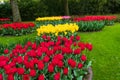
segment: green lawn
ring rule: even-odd
[[[11,43],[18,43],[25,42],[23,41],[27,39],[32,41],[36,38],[36,34],[38,33],[31,33],[33,34],[28,34],[21,37],[22,36],[0,36],[0,44],[4,44],[7,45],[5,44],[9,45]]]
[[[98,32],[93,32],[83,33],[79,33],[79,36],[80,34],[82,40],[86,42],[91,42],[93,45],[93,51],[89,53],[88,54],[90,60],[92,60],[93,64],[92,63],[93,73],[93,80],[120,80],[120,23],[119,25],[118,23],[113,26],[106,26],[102,31]]]
[[[89,59],[92,60],[93,64],[92,62],[93,74],[93,80],[120,80],[120,45],[119,47],[120,43],[120,24],[117,23],[113,26],[106,26],[102,31],[96,32],[86,32],[88,33],[84,32],[79,32],[80,37],[81,35],[81,40],[85,42],[91,42],[93,45],[93,51],[89,53],[87,53]],[[8,36],[4,37],[0,37],[0,44],[8,44],[12,42],[16,42],[17,43],[23,41],[24,37],[26,39],[31,39],[31,40],[35,38],[36,34],[37,33],[33,33],[33,34],[26,35],[21,37],[14,37]]]

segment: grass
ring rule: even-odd
[[[92,52],[88,52],[87,54],[89,59],[92,60],[93,64],[92,62],[93,76],[93,80],[120,80],[120,45],[119,47],[120,41],[120,24],[118,23],[117,23],[113,26],[106,26],[102,31],[96,32],[79,32],[80,37],[81,35],[81,40],[85,42],[91,42],[93,45],[93,50]],[[20,37],[22,36],[16,37],[7,36],[5,37],[0,37],[0,44],[8,44],[12,42],[16,42],[17,43],[23,41],[23,39],[28,39],[26,38],[33,39],[34,39],[36,35],[36,33],[32,33],[34,34],[30,34]]]
[[[93,74],[93,80],[120,80],[120,45],[119,47],[120,41],[120,23],[119,25],[118,23],[113,26],[107,26],[102,30],[104,31],[96,32],[80,33],[78,34],[80,35],[82,40],[86,42],[91,42],[93,45],[93,51],[89,53],[86,54],[88,55],[90,60],[92,60],[93,64],[92,62]]]
[[[19,43],[24,42],[25,38],[26,39],[33,41],[35,39],[36,35],[36,33],[31,33],[33,34],[28,34],[21,37],[22,36],[0,36],[0,44],[7,45],[9,45],[11,43]]]

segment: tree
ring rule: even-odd
[[[116,14],[114,13],[120,13],[120,0],[107,0],[107,2],[104,7],[104,11],[106,11],[107,12],[108,10],[108,13]]]
[[[21,18],[18,6],[17,1],[18,0],[10,0],[10,3],[12,8],[13,18],[13,22],[21,22]]]
[[[68,0],[64,0],[64,3],[65,15],[69,15],[69,11]]]

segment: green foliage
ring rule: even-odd
[[[9,2],[5,2],[5,4],[0,4],[0,18],[7,18],[5,17],[9,18],[12,18],[12,10]]]
[[[106,13],[112,13],[112,14],[116,13],[120,13],[120,7],[119,9],[120,4],[120,0],[107,0],[107,3],[105,5],[104,3],[104,7],[103,12]]]
[[[18,3],[21,15],[23,21],[24,20],[33,20],[37,17],[41,16],[45,16],[48,15],[46,3],[45,5],[42,1],[42,0],[37,1],[29,0],[30,1],[26,0],[20,0]]]
[[[120,7],[119,9],[120,4],[120,0],[75,0],[77,1],[73,0],[69,0],[69,6],[71,15],[90,15],[88,14],[94,15],[99,14],[97,15],[102,14],[108,14],[113,13],[111,14],[115,13],[113,14],[117,13],[120,13]]]
[[[70,13],[73,15],[78,15],[78,14],[82,15],[91,14],[102,14],[103,13],[104,5],[105,4],[107,3],[107,0],[80,0],[76,1],[72,0],[69,2],[70,6],[69,4],[70,9]]]
[[[105,22],[103,21],[81,21],[77,23],[79,27],[79,31],[98,31],[103,29],[105,25]]]
[[[64,3],[63,5],[64,1],[65,0],[41,0],[41,2],[42,2],[47,6],[47,10],[48,16],[55,16],[64,15]]]
[[[109,26],[114,24],[115,21],[113,20],[105,20],[105,25]]]

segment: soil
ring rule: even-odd
[[[92,80],[93,72],[92,73],[92,68],[90,66],[88,69],[88,74],[84,76],[86,77],[83,78],[83,80]]]
[[[4,26],[0,24],[0,31],[3,27]]]

